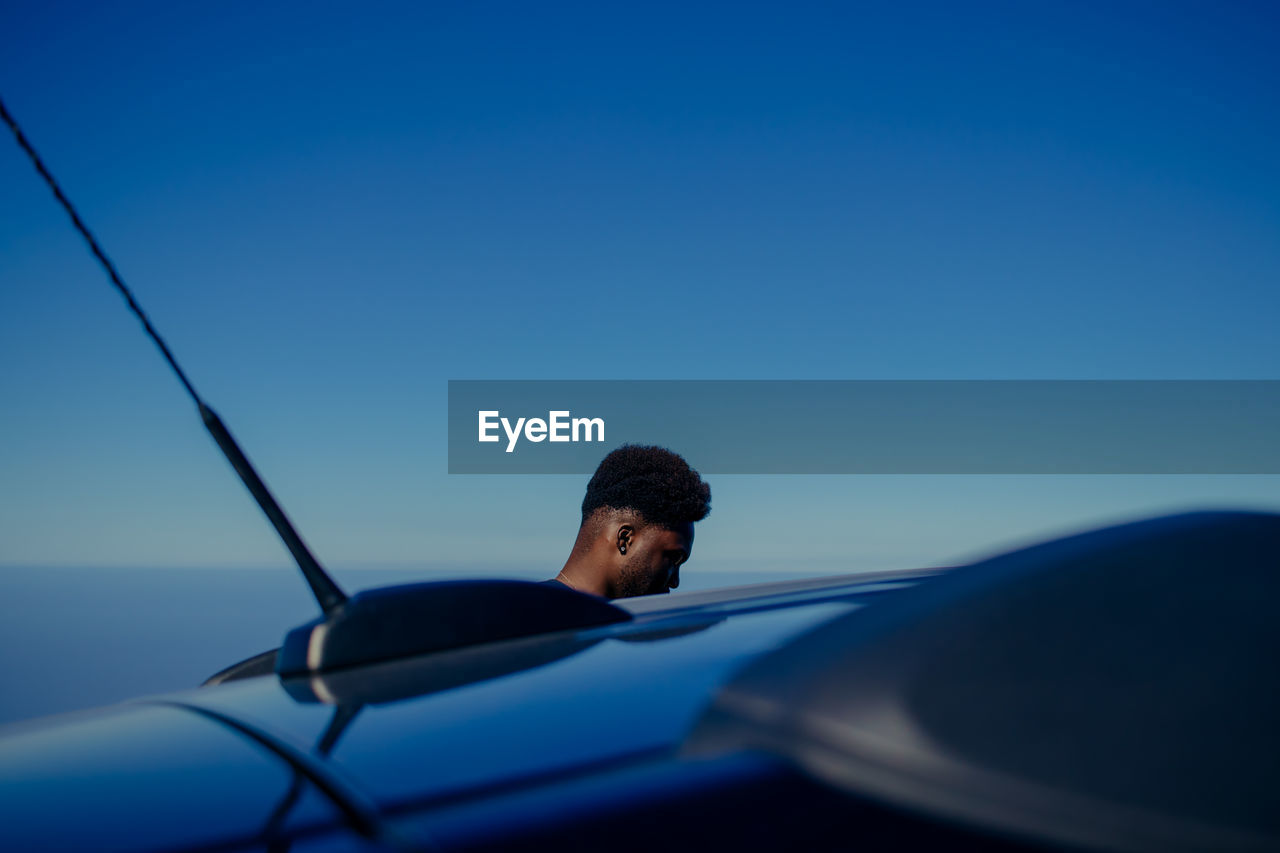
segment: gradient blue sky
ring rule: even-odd
[[[205,395],[224,416],[321,559],[346,573],[362,566],[560,567],[575,528],[582,478],[446,476],[445,381],[456,378],[1278,378],[1280,295],[1280,15],[1271,3],[683,4],[260,4],[7,2],[0,12],[0,91]],[[264,566],[288,558],[198,422],[196,413],[20,152],[0,140],[0,564]],[[1228,505],[1280,509],[1280,477],[719,477],[691,567],[827,571],[945,563],[1043,535],[1172,509]]]

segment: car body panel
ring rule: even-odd
[[[386,703],[348,703],[360,707],[329,751],[327,759],[382,806],[391,807],[484,788],[498,781],[560,773],[572,767],[608,763],[676,748],[718,686],[730,678],[742,662],[856,607],[843,601],[744,614],[731,620],[663,628],[656,636],[642,624],[597,629],[583,648],[582,632],[493,644],[493,654],[509,654],[531,644],[570,646],[571,654],[546,664],[496,678]],[[298,702],[280,679],[270,676],[174,696],[177,700],[235,716],[299,747],[312,749],[332,722],[336,708],[321,701]],[[367,667],[344,675],[347,682],[364,681],[385,692],[385,682],[425,683],[438,668],[449,665],[451,652]]]
[[[348,800],[362,801],[387,814],[429,814],[503,791],[507,794],[605,770],[670,760],[714,693],[748,661],[899,586],[852,576],[804,590],[778,583],[717,594],[712,602],[692,594],[653,597],[666,607],[639,606],[630,622],[554,633],[369,665],[317,678],[256,677],[0,729],[0,832],[7,848],[108,849],[250,849],[284,838],[296,849],[356,849],[378,841],[352,832]],[[333,782],[329,792],[312,783],[318,778]],[[66,822],[67,812],[85,819]]]
[[[104,822],[130,848],[247,849],[287,842],[291,849],[355,849],[369,842],[394,849],[500,850],[743,847],[1185,851],[1274,849],[1280,840],[1275,819],[1275,678],[1266,664],[1280,654],[1280,633],[1269,603],[1280,586],[1280,515],[1218,512],[1170,516],[1078,534],[952,570],[805,581],[622,602],[629,619],[301,676],[256,676],[31,727],[14,727],[0,742],[0,771],[17,795],[0,808],[21,810],[1,840],[55,839],[54,850],[86,846],[58,824],[64,807],[93,816],[134,777],[141,780]],[[167,808],[192,816],[190,837],[155,835],[146,791],[159,785]],[[226,741],[225,768],[208,754],[214,741]],[[211,825],[225,807],[236,813],[226,827]]]
[[[7,850],[50,849],[164,849],[216,843],[233,844],[274,834],[293,835],[344,830],[345,818],[321,793],[269,753],[222,726],[176,708],[151,705],[133,705],[63,716],[54,720],[11,727],[8,737],[0,738],[0,825]],[[290,805],[277,819],[276,807],[288,798]]]

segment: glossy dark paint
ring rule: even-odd
[[[636,599],[633,619],[626,623],[513,640],[366,666],[322,677],[284,679],[271,675],[8,728],[0,739],[0,833],[6,849],[252,849],[282,838],[313,845],[362,846],[370,841],[353,834],[343,813],[361,804],[344,802],[344,793],[374,805],[382,815],[415,815],[405,826],[411,848],[423,840],[425,815],[498,795],[670,760],[715,690],[749,659],[914,580],[910,572],[898,584],[850,577],[813,584],[772,584],[732,591],[659,597],[665,608]],[[308,766],[336,783],[327,795],[307,778]]]
[[[138,705],[65,716],[55,722],[14,726],[0,742],[0,832],[5,850],[105,850],[168,849],[211,844],[238,844],[276,835],[295,836],[347,832],[343,815],[311,785],[301,784],[287,813],[277,822],[273,818],[277,805],[290,795],[296,780],[290,766],[228,728],[174,707]]]
[[[1280,849],[1280,694],[1273,664],[1279,657],[1280,515],[1218,512],[1173,516],[1083,533],[948,571],[815,581],[622,602],[628,619],[300,677],[261,676],[16,731],[0,742],[0,779],[14,795],[0,799],[0,841],[36,848],[219,849],[570,850],[651,851],[655,848],[1240,851]],[[65,825],[64,811],[89,816],[84,829]],[[179,818],[166,824],[150,815],[153,802]],[[96,824],[112,832],[93,846]]]
[[[484,789],[495,781],[558,774],[575,767],[627,761],[676,747],[718,685],[727,680],[744,658],[775,648],[803,631],[850,610],[851,604],[825,603],[740,616],[686,635],[641,639],[642,631],[618,632],[555,662],[510,675],[390,703],[364,705],[330,753],[329,759],[382,805],[392,807]],[[320,739],[335,709],[319,702],[298,704],[277,678],[261,678],[208,695],[186,694],[179,698],[255,721],[279,735],[308,746]],[[425,680],[448,661],[421,659],[374,666],[346,678],[376,682]],[[518,644],[571,642],[578,638],[571,635],[505,644],[494,653],[519,652]]]

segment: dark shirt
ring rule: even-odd
[[[557,578],[546,580],[539,583],[546,585],[555,585],[560,586],[567,589],[571,589],[573,588],[561,581]]]

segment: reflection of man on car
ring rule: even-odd
[[[695,524],[710,513],[710,488],[681,456],[661,447],[625,445],[606,455],[590,480],[582,506],[582,520],[572,551],[558,576],[551,581],[598,596],[616,598],[668,592],[679,585],[679,569],[690,557]]]

